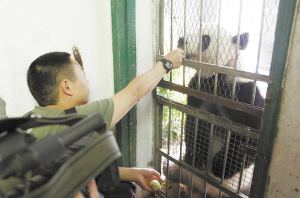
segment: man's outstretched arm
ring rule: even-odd
[[[160,81],[164,75],[168,71],[164,67],[162,62],[158,61],[154,67],[148,71],[136,77],[122,90],[113,96],[112,97],[114,104],[114,112],[110,127],[113,127],[132,107],[141,99],[153,90]],[[184,52],[182,50],[176,49],[163,57],[169,60],[173,63],[173,69],[179,68],[181,66]]]

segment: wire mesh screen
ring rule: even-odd
[[[159,18],[157,57],[158,61],[165,54],[174,49],[179,48],[184,49],[185,57],[182,67],[171,72],[162,79],[157,90],[157,99],[162,115],[158,115],[161,128],[158,142],[157,155],[161,156],[157,162],[165,177],[168,185],[173,186],[162,191],[165,197],[249,197],[257,146],[267,87],[269,82],[268,75],[272,57],[275,29],[279,0],[165,0],[157,1],[157,11]]]

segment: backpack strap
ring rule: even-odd
[[[77,108],[73,107],[72,108],[64,110],[66,114],[68,114],[77,113],[76,109]]]

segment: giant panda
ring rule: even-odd
[[[196,145],[196,156],[193,155],[195,130],[196,126],[196,118],[187,114],[185,125],[185,145],[186,149],[184,161],[191,166],[194,157],[194,167],[201,170],[208,169],[211,175],[219,180],[222,176],[222,172],[224,161],[227,129],[217,126],[213,126],[213,138],[211,142],[209,140],[211,128],[211,124],[203,120],[198,119],[198,127]],[[231,68],[235,66],[237,43],[237,36],[233,36],[223,28],[213,24],[203,24],[202,43],[201,49],[199,44],[199,28],[194,34],[186,36],[186,49],[185,53],[187,59],[198,61],[200,56],[198,55],[201,50],[201,62],[226,66]],[[261,125],[261,118],[253,115],[216,104],[210,101],[199,99],[192,96],[187,96],[187,105],[203,110],[210,113],[243,125],[259,130]],[[241,170],[243,154],[240,150],[241,144],[245,144],[246,138],[235,132],[231,131],[227,158],[224,175],[225,183],[232,188],[237,189],[239,176]],[[220,73],[216,75],[215,73],[202,71],[201,74],[200,87],[198,88],[198,72],[191,78],[188,87],[193,89],[199,89],[210,94],[214,94],[214,86],[215,78],[218,78],[217,95],[231,100],[231,92],[234,81],[232,77]],[[253,86],[253,82],[245,79],[236,80],[236,95],[233,100],[248,104],[251,104],[251,99]],[[249,190],[255,158],[253,155],[246,154],[245,167],[243,179],[244,185],[242,192],[247,195]],[[171,163],[167,180],[178,182],[179,178],[179,167]],[[193,192],[197,192],[203,195],[205,183],[200,179],[194,176],[193,188]],[[254,105],[263,108],[264,104],[264,98],[261,94],[259,89],[256,88],[255,100]],[[249,37],[248,33],[240,34],[239,50],[244,50],[248,43]],[[219,190],[208,184],[206,194],[210,197],[219,197]],[[186,185],[189,185],[190,179],[190,173],[182,169],[181,178],[181,182]],[[257,145],[256,141],[249,139],[248,146],[256,149]],[[179,38],[178,47],[183,49],[184,42],[184,38]],[[212,146],[211,161],[208,163],[208,151],[210,146]],[[242,69],[242,61],[238,57],[237,62],[237,68]],[[163,170],[164,174],[167,175],[166,163],[164,163]],[[218,43],[218,31],[220,32],[219,41],[219,46]],[[216,52],[219,47],[219,54]],[[227,197],[224,193],[222,197]],[[206,166],[210,163],[210,167]]]

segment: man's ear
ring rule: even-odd
[[[73,93],[71,83],[69,80],[65,79],[61,82],[61,83],[60,85],[62,90],[66,95],[73,96]]]

